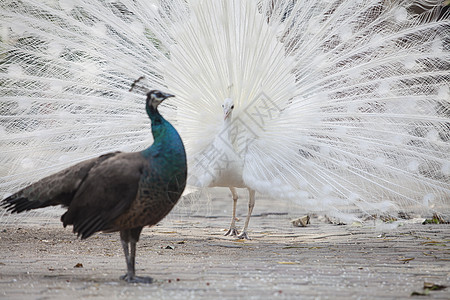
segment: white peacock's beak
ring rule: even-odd
[[[224,116],[224,120],[226,120],[230,115],[232,111],[233,110],[229,109],[225,111]]]

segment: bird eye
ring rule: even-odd
[[[234,109],[234,105],[233,106],[232,104],[231,109]]]
[[[223,103],[222,105],[221,105],[223,109],[224,107]]]

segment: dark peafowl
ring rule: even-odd
[[[1,204],[10,211],[16,213],[49,206],[60,205],[69,208],[61,217],[64,226],[73,225],[73,231],[84,239],[99,231],[110,232],[119,231],[127,265],[127,273],[120,278],[130,282],[140,282],[149,283],[153,280],[149,277],[135,277],[135,261],[136,245],[143,227],[156,224],[168,214],[180,198],[185,188],[187,172],[186,156],[184,146],[178,133],[172,125],[162,117],[157,108],[160,103],[173,95],[154,90],[147,93],[146,110],[151,120],[154,142],[150,147],[140,152],[123,153],[119,152],[110,153],[82,162],[36,182],[3,200]]]

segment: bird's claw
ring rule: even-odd
[[[250,240],[251,240],[248,235],[246,231],[243,231],[242,233],[237,236],[237,238],[241,239]]]
[[[238,236],[239,234],[238,230],[235,228],[231,228],[223,235],[228,236]]]
[[[120,279],[124,280],[129,283],[144,283],[148,284],[153,282],[153,278],[149,277],[133,276],[128,275],[130,274],[126,274],[122,276],[121,275]]]

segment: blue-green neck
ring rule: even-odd
[[[186,156],[184,146],[178,133],[172,125],[161,116],[157,109],[150,105],[147,108],[147,112],[151,120],[152,126],[152,132],[154,139],[153,144],[142,152],[143,156],[149,159],[153,156],[152,161],[157,160],[167,172],[176,171],[187,169],[186,164]]]

